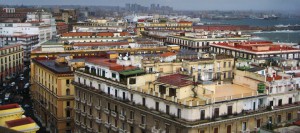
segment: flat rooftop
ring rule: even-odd
[[[37,63],[37,64],[41,65],[47,69],[53,72],[57,73],[72,74],[71,68],[69,67],[67,63],[61,63],[57,64],[55,60],[55,58],[33,58],[32,61]]]
[[[205,97],[215,99],[215,102],[225,101],[229,99],[237,99],[249,97],[256,96],[258,95],[256,90],[251,89],[247,87],[235,84],[224,84],[222,85],[216,85],[215,92],[214,94],[210,94],[204,95]]]
[[[134,66],[123,66],[116,63],[116,60],[107,59],[103,58],[87,58],[85,59],[86,63],[91,63],[95,65],[104,66],[110,68],[110,70],[121,72],[121,71],[130,70],[134,70],[138,68]]]

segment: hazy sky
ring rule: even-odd
[[[112,5],[125,7],[125,3],[135,3],[143,5],[148,6],[153,3],[162,5],[166,5],[171,6],[175,9],[198,10],[251,10],[249,9],[258,10],[279,10],[296,11],[300,11],[300,0],[0,0],[0,4],[11,4],[16,5],[14,4],[22,5],[20,4],[29,5]]]

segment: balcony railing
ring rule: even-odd
[[[86,112],[81,112],[82,117],[83,116],[86,116]]]
[[[117,113],[115,111],[111,111],[111,114],[113,117],[117,117]]]
[[[139,124],[139,127],[143,129],[146,129],[146,124]]]
[[[133,121],[135,120],[131,119],[127,119],[127,123],[132,124],[133,124]]]
[[[93,132],[93,129],[91,127],[87,127],[87,131],[89,132]]]
[[[75,124],[79,126],[81,125],[80,122],[81,121],[75,120]]]
[[[84,105],[86,102],[86,100],[82,99],[81,100],[81,101]]]
[[[92,106],[92,102],[87,102],[88,107],[89,106]]]
[[[81,128],[86,129],[86,125],[83,123],[81,123]]]
[[[79,102],[80,101],[80,97],[75,97],[75,100]]]
[[[87,116],[88,119],[93,119],[93,116],[89,114]]]
[[[105,108],[104,111],[104,113],[109,114],[110,112],[111,111],[107,108]]]
[[[97,122],[95,123],[101,124],[102,122],[102,120],[98,117],[96,117],[95,121]]]
[[[111,125],[111,129],[116,132],[118,131],[118,127],[114,125]]]
[[[119,133],[130,133],[128,131],[123,129],[119,129]]]
[[[75,110],[76,113],[81,113],[81,110],[77,108]]]
[[[152,127],[151,132],[154,133],[160,133],[160,129],[156,129],[156,127]]]
[[[106,128],[110,128],[110,126],[111,124],[107,122],[105,122],[104,125]]]
[[[119,119],[124,121],[125,120],[125,116],[121,114],[119,115]]]
[[[100,110],[102,108],[100,106],[96,105],[95,108],[96,110]]]

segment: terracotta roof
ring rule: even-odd
[[[274,79],[275,80],[279,80],[283,79],[281,78],[286,79],[286,77],[283,77],[279,75],[275,75],[272,77],[267,77],[266,81],[267,80],[269,82],[273,81],[273,77]]]
[[[25,118],[18,119],[14,120],[8,121],[5,122],[8,127],[14,127],[28,124],[32,123],[36,123],[31,119],[33,118],[27,117]]]
[[[74,43],[73,47],[74,46],[116,46],[125,45],[129,45],[129,43],[127,42],[87,42],[85,43]]]
[[[15,103],[13,104],[9,104],[0,106],[0,110],[5,110],[9,109],[18,108],[20,107],[19,104]]]
[[[211,45],[224,46],[229,48],[233,48],[243,50],[255,52],[261,52],[274,51],[278,51],[285,50],[283,51],[292,50],[300,50],[300,49],[294,48],[290,46],[284,45],[276,45],[269,41],[250,41],[248,42],[237,42],[221,43],[213,44]],[[260,48],[258,47],[269,47],[266,49],[257,49],[255,48]]]
[[[186,86],[191,85],[194,83],[191,81],[186,79],[190,76],[186,75],[178,74],[173,74],[171,75],[163,76],[158,78],[157,81],[163,83],[179,87],[183,87]]]
[[[162,57],[167,57],[177,55],[176,53],[171,52],[167,52],[159,55]]]
[[[98,35],[96,36],[112,36],[110,37],[114,36],[114,33],[113,32],[101,32],[96,34]]]
[[[71,32],[67,33],[63,33],[62,35],[63,37],[74,36],[92,36],[93,34],[93,32]]]

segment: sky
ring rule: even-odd
[[[126,3],[135,3],[140,4],[146,6],[150,6],[150,4],[155,3],[153,4],[167,5],[179,10],[273,10],[296,11],[300,11],[300,0],[0,0],[0,4],[19,5],[23,4],[26,5],[96,5],[115,6],[119,6],[124,7]]]

